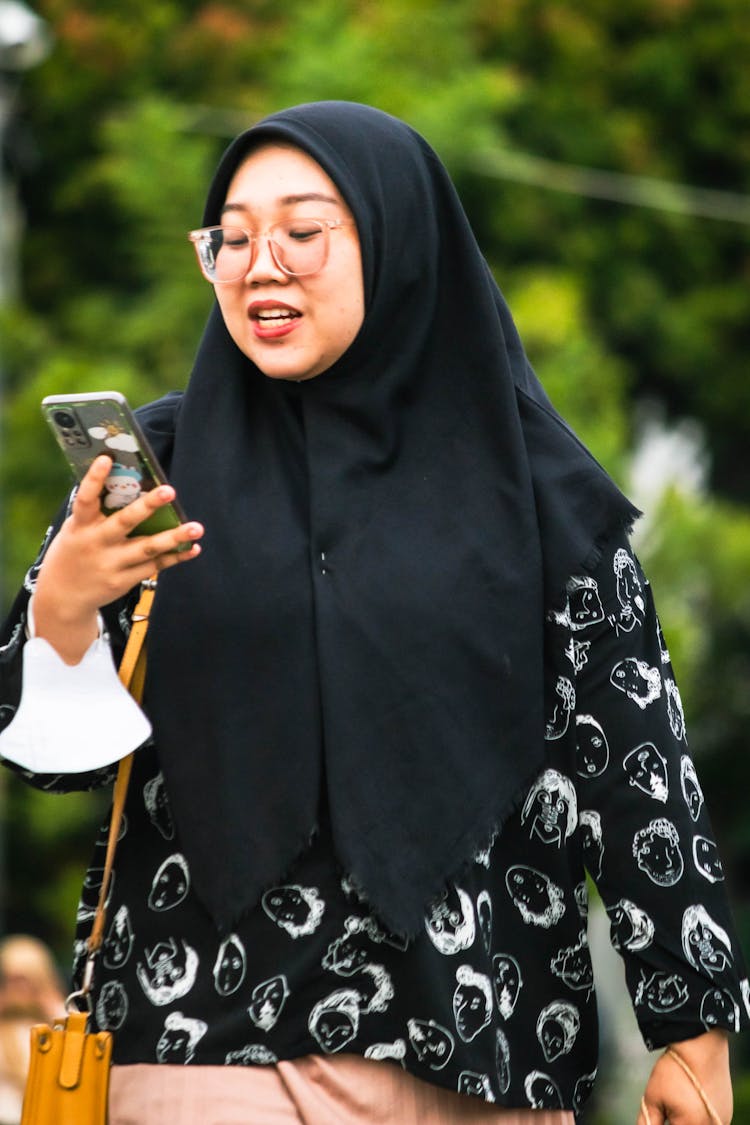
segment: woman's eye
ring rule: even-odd
[[[309,225],[301,224],[287,230],[288,237],[296,241],[308,241],[321,234],[321,230],[319,226],[315,225]]]

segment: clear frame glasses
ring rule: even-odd
[[[233,226],[216,226],[191,231],[187,236],[194,246],[201,271],[210,283],[235,282],[245,277],[257,258],[259,239],[266,238],[275,265],[289,276],[300,277],[315,274],[323,268],[327,260],[329,248],[329,232],[347,225],[347,220],[295,218],[276,223],[265,231],[257,234]]]

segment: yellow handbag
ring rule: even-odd
[[[88,1028],[92,1005],[91,994],[95,961],[102,944],[106,914],[105,908],[115,851],[133,760],[131,753],[120,761],[114,792],[103,878],[91,934],[87,942],[88,953],[81,989],[70,995],[66,1002],[67,1017],[53,1024],[40,1024],[32,1027],[30,1064],[25,1087],[21,1125],[107,1125],[109,1076],[113,1043],[111,1031],[91,1032]],[[141,596],[132,618],[132,627],[119,672],[120,678],[139,704],[143,693],[146,650],[144,644],[156,582],[152,579],[143,584]]]

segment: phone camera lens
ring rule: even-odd
[[[53,416],[55,422],[61,429],[73,429],[76,425],[76,419],[72,414],[66,411],[56,411]]]

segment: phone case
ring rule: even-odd
[[[101,496],[101,510],[106,515],[111,515],[160,484],[167,483],[166,477],[124,396],[118,392],[104,392],[46,396],[41,403],[42,411],[76,479],[80,481],[96,457],[104,453],[114,459]],[[176,527],[185,521],[185,517],[176,501],[159,509],[135,528],[131,535],[152,534]]]

